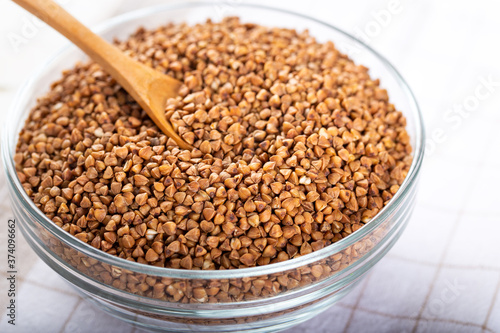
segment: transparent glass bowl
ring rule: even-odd
[[[368,270],[384,256],[400,236],[406,225],[413,209],[418,177],[424,150],[424,136],[420,111],[412,93],[397,71],[382,57],[369,47],[337,28],[309,17],[284,10],[251,5],[230,4],[189,3],[152,7],[116,17],[97,30],[106,39],[125,38],[140,26],[151,28],[170,22],[187,22],[191,24],[204,21],[208,18],[219,20],[226,15],[237,15],[244,21],[265,25],[309,30],[311,35],[322,41],[332,40],[341,51],[349,54],[356,62],[368,67],[372,77],[381,79],[382,86],[388,90],[391,100],[406,116],[414,154],[413,164],[404,183],[392,200],[376,217],[360,230],[334,244],[300,258],[265,266],[235,270],[209,271],[194,271],[163,268],[144,265],[114,257],[80,241],[51,222],[34,204],[24,191],[17,177],[13,160],[18,134],[37,97],[49,89],[49,85],[59,77],[62,70],[69,68],[77,61],[86,59],[85,54],[70,45],[60,52],[25,84],[16,97],[2,139],[2,154],[15,216],[22,232],[31,246],[43,260],[88,299],[112,315],[149,330],[178,332],[197,331],[230,332],[235,331],[265,332],[285,329],[306,320],[323,311],[346,295],[365,275]]]

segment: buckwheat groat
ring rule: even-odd
[[[32,111],[20,135],[15,158],[19,177],[26,191],[40,209],[56,224],[82,241],[116,256],[150,265],[190,269],[232,269],[273,263],[299,257],[325,247],[355,232],[376,215],[398,190],[408,171],[412,160],[405,118],[393,106],[378,81],[370,78],[367,68],[357,65],[336,50],[332,42],[319,43],[305,32],[240,23],[237,18],[228,18],[219,23],[208,22],[194,26],[170,24],[153,31],[140,29],[126,41],[118,43],[119,47],[133,57],[184,82],[180,97],[167,101],[166,115],[182,138],[195,147],[192,151],[181,150],[157,128],[131,97],[94,63],[79,64],[64,73]],[[206,290],[193,290],[196,299],[206,299]],[[321,276],[322,265],[312,269],[311,274]]]

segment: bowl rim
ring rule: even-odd
[[[62,56],[69,51],[76,48],[73,44],[69,43],[54,54],[27,80],[23,84],[16,94],[2,132],[1,148],[3,165],[7,179],[21,204],[43,227],[55,237],[72,248],[101,262],[137,273],[164,277],[184,279],[215,279],[242,278],[272,274],[298,268],[328,257],[351,246],[371,233],[389,217],[410,192],[417,179],[424,155],[425,145],[425,135],[422,114],[415,97],[408,85],[401,75],[388,60],[364,42],[335,26],[313,17],[282,8],[248,3],[244,3],[237,6],[291,15],[308,20],[337,32],[359,45],[366,51],[375,56],[387,69],[402,89],[410,105],[410,109],[417,111],[412,116],[415,129],[415,145],[413,149],[413,160],[409,171],[399,190],[388,204],[370,221],[359,230],[335,243],[324,248],[298,258],[261,266],[227,270],[191,270],[160,267],[133,262],[107,253],[79,240],[56,225],[44,214],[37,207],[24,190],[18,178],[13,157],[18,137],[17,126],[8,126],[19,121],[16,116],[22,107],[23,97],[27,94],[38,79]],[[93,30],[99,34],[119,24],[136,19],[143,18],[158,12],[167,12],[171,10],[215,6],[218,2],[188,2],[157,5],[131,11],[111,18],[100,24]]]

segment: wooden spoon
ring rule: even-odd
[[[95,34],[72,16],[52,0],[12,0],[16,3],[39,18],[66,37],[93,59],[123,87],[146,112],[162,132],[174,140],[183,149],[193,149],[174,130],[165,116],[166,99],[178,96],[178,90],[183,83],[167,75],[163,74],[132,59],[123,53],[116,47]]]

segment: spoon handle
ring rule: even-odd
[[[12,0],[28,11],[33,14],[63,35],[76,45],[100,65],[127,90],[128,80],[125,80],[121,73],[124,69],[126,74],[130,69],[134,67],[135,62],[116,47],[94,33],[52,0]]]
[[[130,58],[119,49],[94,33],[52,0],[12,0],[17,4],[36,16],[66,37],[88,55],[119,83],[141,106],[160,129],[168,136],[175,140],[182,149],[191,149],[190,145],[184,142],[164,117],[163,98],[159,102],[151,99],[150,90],[155,88],[156,79],[160,73],[145,65]],[[176,96],[181,82],[167,75],[161,74],[162,88],[162,93],[166,96]],[[151,108],[151,103],[155,103],[155,110]]]

